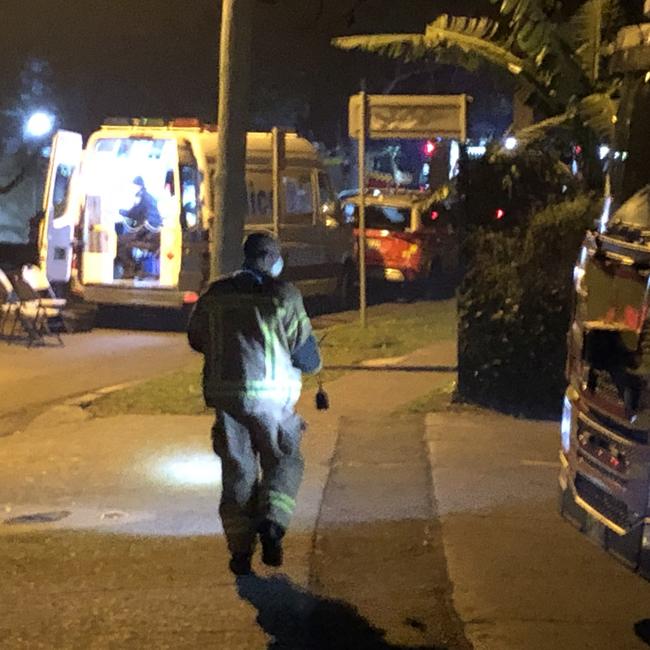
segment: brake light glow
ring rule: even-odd
[[[437,220],[439,217],[439,212],[435,210],[433,210],[430,215],[430,219],[433,221]]]
[[[495,213],[495,216],[497,220],[501,220],[505,216],[505,212],[503,209],[499,208],[498,208]]]
[[[189,292],[185,292],[183,296],[183,303],[186,304],[195,304],[198,300],[200,295],[196,292],[190,291]]]

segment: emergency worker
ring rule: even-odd
[[[306,425],[294,409],[301,391],[301,372],[316,373],[321,367],[320,353],[299,290],[278,278],[284,266],[278,241],[266,233],[253,233],[244,243],[244,263],[242,269],[211,284],[199,300],[190,319],[188,336],[191,347],[204,355],[203,388],[206,404],[216,409],[216,420],[212,430],[213,447],[222,464],[222,493],[220,513],[231,556],[230,569],[236,575],[248,575],[258,534],[262,545],[262,561],[268,566],[281,566],[283,559],[282,541],[293,514],[304,465],[299,443]]]
[[[114,278],[119,279],[125,279],[134,277],[136,273],[140,273],[140,266],[134,258],[134,248],[146,249],[152,254],[157,254],[160,246],[160,229],[162,225],[162,220],[155,197],[147,189],[142,176],[137,176],[133,179],[134,195],[134,204],[128,209],[120,209],[119,212],[124,221],[115,224],[117,239],[117,253],[114,263]]]
[[[141,176],[138,176],[133,179],[133,184],[135,188],[134,205],[127,210],[123,209],[120,210],[120,215],[125,218],[128,226],[133,229],[139,229],[145,226],[150,230],[154,232],[159,230],[162,225],[162,220],[155,197],[146,189],[145,182]]]

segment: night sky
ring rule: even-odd
[[[106,115],[153,116],[197,115],[206,120],[216,119],[217,56],[220,15],[220,0],[84,0],[3,0],[0,46],[0,92],[4,109],[16,101],[20,72],[29,56],[45,59],[52,69],[53,96],[64,127],[88,133],[96,128]],[[301,125],[316,137],[331,139],[345,127],[347,95],[357,91],[361,77],[368,78],[368,91],[380,92],[394,73],[396,63],[368,55],[339,52],[328,44],[333,35],[388,31],[422,31],[427,22],[443,11],[484,13],[490,2],[417,0],[324,0],[322,11],[320,0],[278,0],[277,4],[256,3],[253,70],[252,125],[265,128],[273,122],[286,122],[299,113]],[[358,2],[359,7],[351,17],[350,10]]]
[[[2,0],[0,50],[0,107],[9,109],[18,101],[20,72],[29,56],[45,59],[51,67],[52,100],[56,104],[61,126],[89,134],[107,115],[152,116],[196,115],[207,121],[215,121],[216,112],[218,39],[221,1],[217,0]],[[305,134],[331,142],[345,132],[347,97],[358,90],[361,78],[366,78],[369,92],[382,92],[396,72],[396,63],[373,55],[337,51],[328,44],[333,36],[353,33],[423,31],[425,24],[441,13],[482,15],[495,9],[487,0],[278,0],[273,4],[256,2],[251,127],[263,128],[295,121]],[[441,69],[434,88],[415,76],[392,92],[468,92],[478,97],[476,109],[489,115],[497,112],[494,103],[497,90],[509,91],[493,75],[472,75]],[[349,12],[357,4],[354,16]]]

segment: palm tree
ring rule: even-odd
[[[612,41],[623,18],[618,0],[586,0],[568,21],[563,21],[558,0],[491,0],[500,3],[498,19],[440,16],[427,26],[423,34],[384,34],[340,37],[333,40],[335,47],[369,51],[408,61],[429,57],[439,61],[475,68],[482,60],[508,71],[525,92],[525,100],[542,120],[516,134],[524,144],[545,136],[551,129],[570,128],[574,139],[595,156],[597,142],[611,141],[615,120],[617,82],[605,73],[608,59],[612,52]]]

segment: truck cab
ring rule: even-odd
[[[650,106],[650,23],[624,28],[619,35],[613,63],[622,80],[622,92],[618,113],[616,140],[611,156],[612,198],[607,197],[599,228],[587,234],[574,270],[574,310],[568,338],[567,387],[561,427],[560,509],[563,516],[590,538],[646,579],[650,579],[650,324],[648,317],[650,302],[650,124],[647,119]]]

